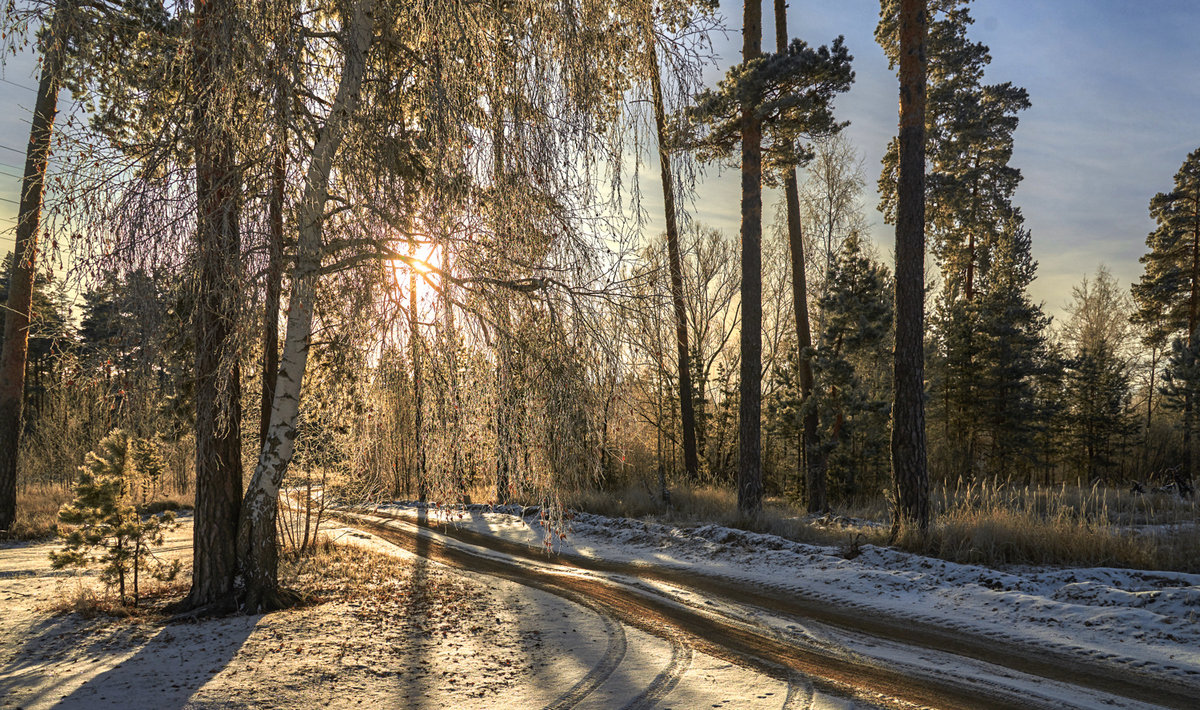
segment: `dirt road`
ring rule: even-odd
[[[415,521],[392,515],[341,512],[339,516],[413,553],[448,565],[511,580],[562,596],[672,642],[672,661],[646,693],[647,698],[659,697],[677,678],[689,649],[733,662],[789,683],[789,707],[804,707],[805,688],[882,705],[958,708],[1033,707],[1196,707],[1197,689],[1114,671],[1071,658],[1056,656],[928,628],[918,628],[854,609],[838,609],[725,579],[683,574],[679,571],[570,556],[547,557],[542,551],[466,529]],[[761,613],[818,629],[816,634],[786,634],[756,618]],[[748,614],[728,613],[747,606],[757,610]],[[862,653],[861,649],[878,647],[887,653]],[[838,642],[856,636],[856,645]]]

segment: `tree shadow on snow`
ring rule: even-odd
[[[75,684],[75,676],[65,676],[51,686],[24,700],[25,704],[51,702],[57,708],[80,708],[181,707],[208,682],[222,671],[236,655],[255,628],[260,616],[234,616],[156,627],[127,626],[110,633],[90,633],[83,641],[87,646],[83,658],[99,661],[107,656],[121,659],[116,665],[100,672],[66,694],[58,695],[65,686]]]

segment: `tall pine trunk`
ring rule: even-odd
[[[924,313],[924,235],[925,107],[927,10],[925,0],[900,0],[900,73],[899,169],[896,238],[894,389],[891,448],[898,507],[896,523],[915,524],[923,534],[929,522],[929,479],[926,464],[923,355]]]
[[[44,177],[49,156],[60,88],[70,10],[67,2],[60,2],[55,8],[43,53],[42,67],[32,120],[19,204],[13,256],[9,278],[9,291],[3,326],[4,340],[0,358],[0,530],[12,529],[16,514],[16,491],[19,445],[22,426],[29,326],[32,315],[32,301],[36,267],[37,243],[44,192]]]
[[[804,471],[807,495],[807,511],[821,513],[827,506],[825,464],[820,448],[817,411],[810,398],[815,388],[814,375],[810,353],[812,342],[807,299],[806,269],[796,167],[789,167],[785,179],[785,189],[788,235],[792,275],[792,293],[798,351],[799,379],[802,400],[806,405],[798,449],[798,471]],[[775,0],[774,7],[777,51],[782,54],[787,51],[788,39],[785,0]]]
[[[323,232],[330,172],[351,115],[356,111],[366,68],[366,55],[374,34],[374,0],[362,0],[354,6],[343,49],[345,53],[342,74],[324,126],[318,135],[308,168],[298,214],[298,241],[283,349],[268,434],[242,504],[238,542],[238,559],[246,587],[245,608],[252,610],[274,609],[290,601],[278,586],[278,554],[276,530],[279,497],[283,476],[293,457],[301,395],[311,336],[314,303],[321,264]]]
[[[1200,326],[1200,187],[1198,187],[1193,203],[1191,251],[1192,259],[1190,279],[1191,285],[1189,308],[1187,343],[1189,352],[1193,353],[1197,352],[1197,339],[1200,335],[1197,331]],[[1189,480],[1194,480],[1200,468],[1200,442],[1196,430],[1196,393],[1193,386],[1188,386],[1185,396],[1185,413],[1184,440],[1187,459],[1187,472]]]
[[[649,71],[655,115],[660,171],[664,202],[671,293],[675,322],[680,412],[685,473],[689,481],[696,482],[699,478],[699,460],[697,450],[696,421],[689,360],[688,325],[684,298],[681,257],[674,179],[668,151],[665,106],[661,86],[661,73],[651,18],[647,18],[645,30]]]
[[[741,362],[740,367],[738,500],[738,511],[744,515],[754,515],[761,511],[763,492],[761,453],[761,376],[762,335],[761,270],[761,222],[762,212],[761,189],[762,168],[761,147],[761,121],[756,114],[756,98],[742,105],[741,228],[741,295],[742,318],[740,337]],[[760,0],[745,0],[743,20],[743,62],[749,62],[761,55],[762,16]]]
[[[196,6],[194,25],[194,68],[198,100],[194,115],[196,134],[197,253],[199,278],[195,320],[196,336],[196,483],[192,589],[182,606],[227,608],[233,605],[233,586],[237,568],[235,547],[239,499],[242,491],[240,375],[234,335],[241,285],[239,216],[241,184],[230,127],[227,123],[229,83],[234,73],[232,53],[235,14],[230,0],[215,0]]]

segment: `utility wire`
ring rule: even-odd
[[[37,93],[37,89],[6,79],[0,77],[0,82],[6,83],[15,86],[32,92]]]

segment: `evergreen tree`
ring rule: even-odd
[[[42,411],[42,401],[52,382],[53,377],[60,369],[62,356],[73,348],[75,343],[75,330],[71,321],[66,286],[53,278],[53,274],[47,270],[36,277],[33,287],[31,315],[28,332],[27,361],[24,382],[26,420],[25,431],[32,431]],[[0,274],[0,303],[7,302],[9,273],[13,256],[11,251],[4,260],[4,267]],[[3,343],[3,333],[0,331],[0,347]]]
[[[924,259],[926,246],[925,223],[926,116],[928,73],[928,7],[924,0],[889,1],[883,3],[881,27],[876,34],[895,38],[896,52],[891,58],[892,65],[898,65],[900,105],[895,187],[896,260],[895,299],[894,395],[892,413],[891,447],[897,506],[892,532],[894,538],[903,523],[916,526],[922,536],[928,529],[930,513],[926,423],[924,397],[924,310],[925,302]],[[895,33],[883,31],[882,26],[895,18]]]
[[[1009,461],[1029,461],[1029,430],[1038,425],[1032,385],[1047,320],[1026,294],[1036,267],[1030,256],[1030,240],[1019,211],[1010,203],[1022,175],[1010,164],[1018,112],[1030,107],[1026,90],[1008,83],[984,84],[984,71],[991,58],[987,46],[967,39],[967,30],[973,22],[964,0],[944,0],[929,7],[929,86],[924,120],[928,139],[925,224],[943,281],[933,319],[935,348],[930,361],[943,440],[942,457],[950,474],[1012,474]],[[886,153],[880,183],[881,207],[889,221],[895,218],[897,199],[894,177],[898,166],[898,145],[893,142]],[[876,36],[893,62],[897,56],[895,0],[887,0]]]
[[[1194,462],[1195,456],[1193,449],[1196,437],[1196,415],[1194,409],[1194,397],[1200,389],[1200,343],[1190,344],[1182,337],[1175,337],[1171,343],[1171,348],[1163,374],[1162,394],[1168,407],[1184,413],[1184,440],[1188,445],[1187,453],[1189,466]],[[1188,481],[1194,480],[1195,475],[1190,468],[1184,478]]]
[[[137,442],[120,430],[114,430],[100,442],[95,451],[88,453],[82,466],[73,501],[59,511],[59,521],[68,527],[62,550],[49,553],[55,569],[71,566],[83,567],[93,562],[102,564],[101,579],[110,586],[117,585],[121,604],[126,602],[126,580],[132,577],[133,606],[137,605],[139,598],[139,573],[147,570],[159,578],[172,578],[180,568],[177,560],[173,565],[162,565],[153,559],[150,547],[162,544],[164,533],[174,527],[174,515],[170,511],[142,518],[130,500],[132,485],[139,475],[138,463],[148,466],[146,473],[152,475],[161,472],[161,464],[144,442]]]
[[[818,302],[825,325],[812,358],[820,386],[815,396],[806,401],[799,386],[796,362],[801,353],[797,349],[786,366],[779,370],[780,390],[770,409],[773,427],[795,435],[807,407],[818,408],[827,473],[833,492],[846,497],[865,491],[864,473],[886,469],[888,446],[887,425],[891,387],[886,357],[891,347],[893,310],[892,283],[887,268],[866,254],[858,233],[852,233],[845,241],[825,279],[830,289]]]
[[[840,128],[831,115],[833,96],[848,89],[852,81],[851,58],[840,36],[830,46],[813,49],[800,39],[793,40],[783,52],[762,53],[762,3],[745,2],[743,20],[743,59],[720,83],[717,89],[702,91],[691,114],[706,129],[698,141],[702,158],[730,157],[740,141],[742,180],[742,307],[739,448],[739,510],[750,515],[761,509],[762,485],[761,439],[762,316],[761,191],[765,169],[791,168],[810,156],[799,138],[830,133]],[[763,149],[764,135],[768,137],[768,150]]]
[[[1088,479],[1108,481],[1123,438],[1130,430],[1127,410],[1129,399],[1129,378],[1125,365],[1105,344],[1085,348],[1069,361],[1066,380],[1067,427],[1069,439]]]
[[[1200,247],[1200,149],[1189,154],[1175,177],[1172,191],[1155,195],[1150,202],[1150,214],[1157,224],[1146,240],[1149,251],[1140,260],[1144,267],[1143,277],[1131,290],[1138,308],[1136,318],[1146,329],[1145,339],[1152,348],[1161,347],[1171,335],[1182,342],[1172,344],[1167,385],[1163,391],[1184,414],[1184,436],[1189,477],[1196,477],[1200,462],[1195,411],[1196,383],[1190,376],[1190,354],[1200,349]]]
[[[1041,424],[1035,397],[1035,383],[1049,319],[1028,295],[1028,288],[1036,274],[1036,264],[1031,257],[1030,233],[1022,227],[1019,218],[1011,220],[992,245],[992,259],[980,283],[977,333],[979,346],[975,361],[978,384],[974,406],[987,449],[980,452],[992,475],[1008,478],[1022,466],[1032,465],[1036,456],[1032,435]]]
[[[59,0],[42,34],[42,53],[41,72],[26,150],[14,243],[14,258],[9,261],[7,297],[3,309],[3,341],[0,345],[0,530],[8,530],[15,520],[18,453],[22,428],[30,323],[33,316],[32,305],[45,183],[45,174],[50,152],[66,53],[74,3]]]

